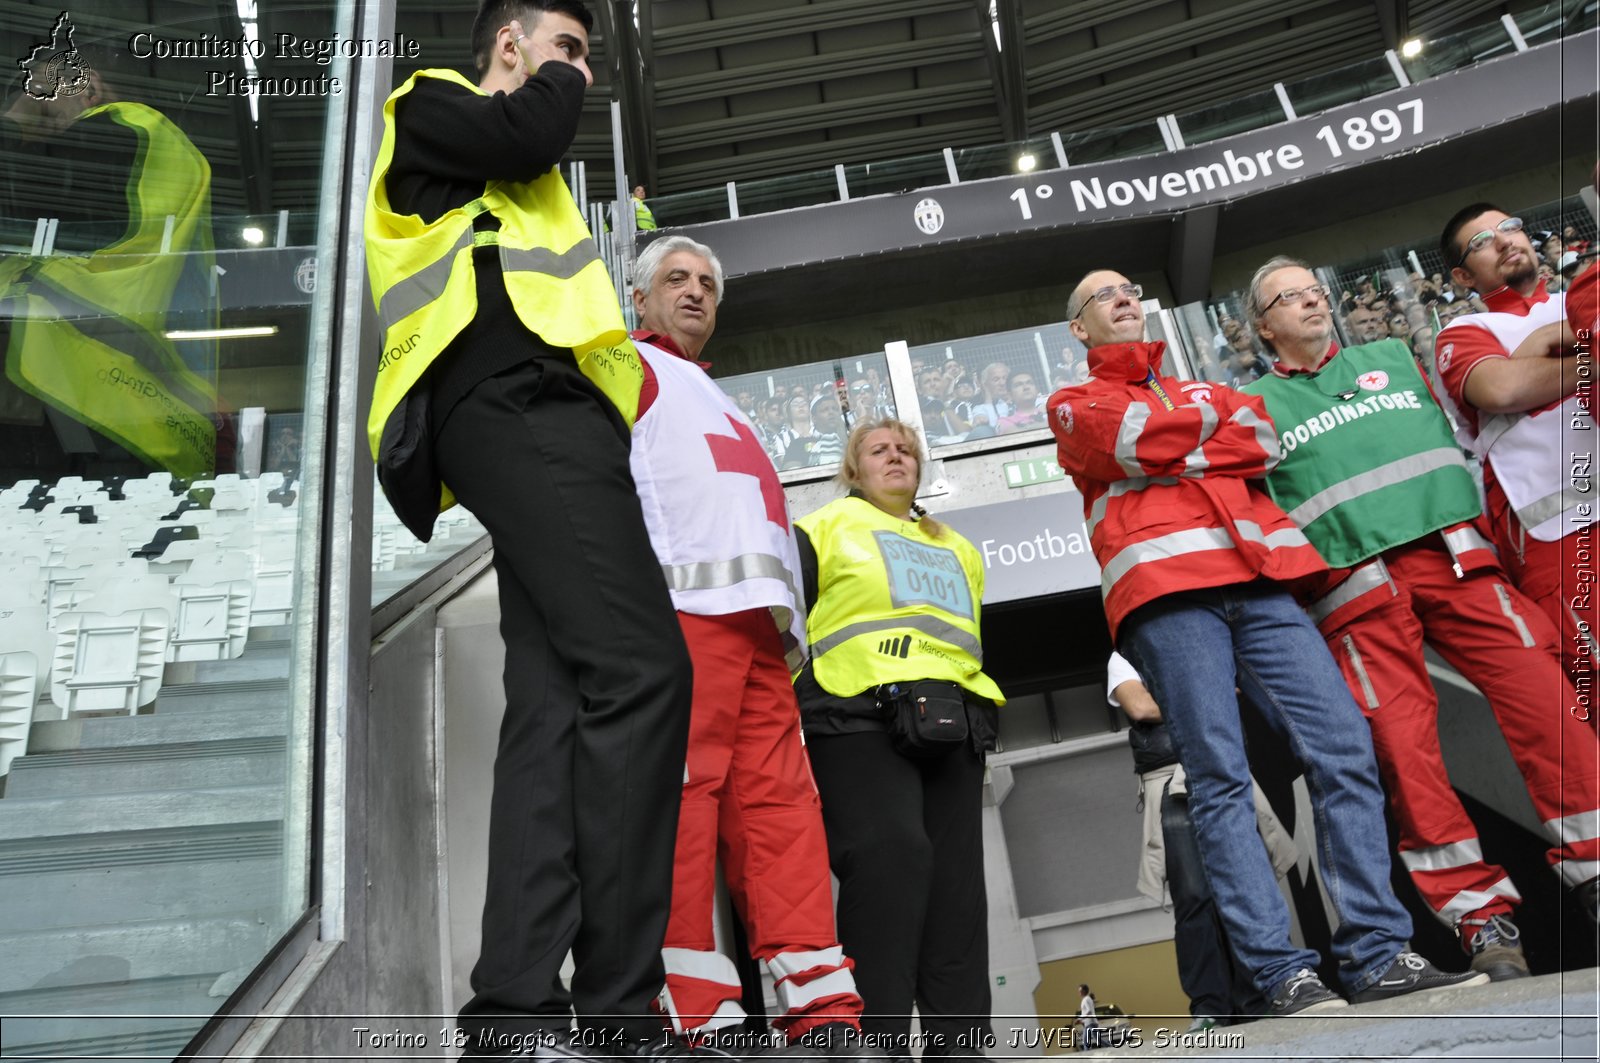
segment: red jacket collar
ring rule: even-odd
[[[1532,294],[1527,296],[1505,286],[1481,296],[1484,303],[1492,312],[1508,312],[1524,316],[1536,305],[1547,301],[1549,297],[1544,280],[1540,280]]]
[[[708,371],[712,367],[710,362],[691,359],[670,336],[652,330],[638,329],[630,333],[631,338],[637,341],[647,342],[685,360],[693,361],[701,368]]]
[[[1143,382],[1152,370],[1160,376],[1165,349],[1164,341],[1107,344],[1090,348],[1087,353],[1091,376],[1100,379],[1138,384]]]
[[[1318,373],[1340,352],[1340,348],[1336,340],[1330,342],[1328,351],[1315,367],[1309,370],[1305,369],[1285,367],[1280,361],[1274,360],[1271,367],[1273,374],[1277,376],[1286,378],[1297,374],[1314,375]]]

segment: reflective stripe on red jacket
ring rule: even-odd
[[[1082,492],[1092,547],[1102,570],[1102,590],[1113,639],[1122,620],[1142,604],[1175,592],[1247,582],[1260,577],[1291,582],[1328,571],[1318,552],[1257,483],[1281,458],[1275,430],[1261,399],[1218,384],[1159,376],[1164,343],[1107,344],[1088,351],[1091,378],[1085,384],[1059,390],[1048,400],[1049,422],[1058,442],[1058,461]]]

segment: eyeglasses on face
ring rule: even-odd
[[[1319,300],[1326,300],[1329,294],[1329,290],[1326,286],[1318,284],[1304,288],[1291,288],[1283,290],[1263,307],[1262,314],[1281,301],[1291,304],[1300,301],[1304,295],[1309,294]]]
[[[1463,253],[1455,264],[1458,267],[1464,264],[1468,257],[1492,243],[1495,239],[1498,233],[1511,233],[1523,230],[1524,223],[1520,217],[1508,217],[1499,222],[1491,229],[1482,230],[1468,239],[1463,246]]]
[[[1134,300],[1142,298],[1143,290],[1141,285],[1130,283],[1113,286],[1109,285],[1093,291],[1080,307],[1074,317],[1079,317],[1091,301],[1103,304],[1109,303],[1119,294]]]

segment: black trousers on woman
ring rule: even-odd
[[[896,753],[882,730],[842,734],[808,734],[807,746],[821,798],[832,869],[839,880],[838,933],[846,954],[854,960],[856,983],[865,1003],[862,1031],[892,1055],[906,1056],[912,1004],[918,1008],[925,1056],[966,1054],[989,1043],[991,998],[988,980],[987,914],[982,843],[982,760],[967,747],[934,760],[914,761]]]
[[[505,646],[506,707],[494,769],[482,951],[470,979],[475,995],[462,1010],[458,1025],[478,1038],[477,1053],[492,1054],[512,1036],[565,1031],[575,1010],[579,1028],[636,1041],[659,1036],[661,1025],[647,1010],[664,983],[661,949],[669,911],[676,826],[690,714],[691,666],[659,564],[651,548],[629,468],[627,426],[565,352],[548,351],[481,381],[451,408],[434,430],[434,456],[440,476],[493,536]],[[570,947],[576,967],[569,995],[558,974]]]

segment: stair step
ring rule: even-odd
[[[286,742],[282,735],[209,741],[85,749],[25,755],[13,761],[4,791],[8,799],[230,786],[281,786],[284,779]]]

